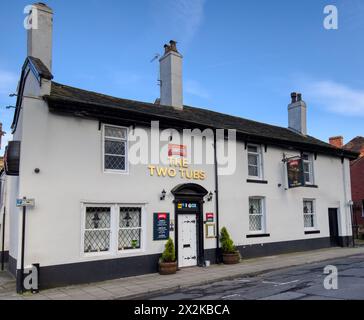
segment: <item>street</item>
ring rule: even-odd
[[[252,300],[258,299],[261,300],[325,300],[329,299],[342,300],[355,300],[364,299],[364,254],[358,255],[294,267],[282,269],[250,277],[238,277],[232,280],[218,281],[209,285],[198,286],[177,290],[168,294],[149,297],[145,299],[158,300]],[[337,267],[338,271],[338,289],[328,290],[324,288],[324,280],[327,275],[323,273],[326,265],[332,265]]]

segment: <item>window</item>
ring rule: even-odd
[[[141,207],[120,207],[119,216],[119,222],[118,245],[118,250],[122,250],[139,249],[141,248],[141,234],[142,230],[141,217]]]
[[[313,160],[312,155],[304,153],[303,155],[302,153],[303,168],[304,178],[305,184],[313,184]]]
[[[303,203],[304,222],[304,228],[306,229],[310,229],[315,228],[315,213],[314,200],[304,200]]]
[[[84,245],[84,253],[99,252],[105,252],[109,251],[110,247],[111,220],[111,211],[109,207],[87,207],[85,217]]]
[[[125,206],[118,204],[99,205],[84,205],[83,226],[82,252],[87,255],[91,254],[118,254],[130,252],[133,250],[143,250],[143,242],[145,223],[143,222],[144,212],[143,205],[129,205]]]
[[[124,172],[128,171],[127,170],[127,133],[128,135],[127,128],[105,125],[104,128],[104,171]]]
[[[248,148],[248,173],[249,177],[260,178],[262,178],[262,164],[261,147],[256,145],[248,145],[247,150]]]
[[[249,231],[252,233],[263,233],[264,231],[264,198],[251,197],[250,199],[249,197]]]

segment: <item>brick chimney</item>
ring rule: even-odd
[[[43,3],[39,2],[32,5],[30,13],[29,12],[30,18],[28,21],[29,23],[29,28],[27,32],[27,55],[32,57],[39,58],[49,70],[51,73],[52,69],[52,42],[53,20],[53,13],[52,9]]]
[[[305,103],[302,99],[302,97],[301,93],[298,93],[295,92],[291,93],[291,102],[288,106],[288,118],[289,128],[303,135],[306,135],[307,133],[306,110],[307,108]]]
[[[159,59],[160,65],[160,105],[172,106],[177,109],[183,109],[182,77],[182,55],[178,52],[175,40],[174,42],[172,39],[167,46],[167,43],[164,47],[165,52],[163,56]]]
[[[330,137],[329,139],[329,143],[334,146],[338,148],[342,148],[343,146],[343,136],[333,136],[335,137]]]

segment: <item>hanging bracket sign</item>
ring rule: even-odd
[[[303,162],[301,158],[297,157],[295,158],[287,159],[287,163],[288,183],[288,187],[291,188],[301,187],[305,185],[304,180],[303,166]]]

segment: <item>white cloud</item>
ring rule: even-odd
[[[176,40],[186,43],[192,39],[198,30],[204,18],[204,7],[207,0],[155,0],[153,3],[153,14],[160,25],[174,35]]]
[[[185,83],[184,87],[184,91],[189,94],[205,99],[209,99],[210,97],[210,95],[207,90],[202,87],[200,83],[194,80],[187,80]]]
[[[6,94],[6,95],[14,92],[16,89],[17,82],[18,78],[17,74],[3,70],[0,70],[0,94]]]
[[[331,112],[343,115],[354,116],[364,116],[364,90],[350,88],[349,86],[331,81],[315,81],[305,85],[304,91],[307,98],[320,107],[322,107]]]

